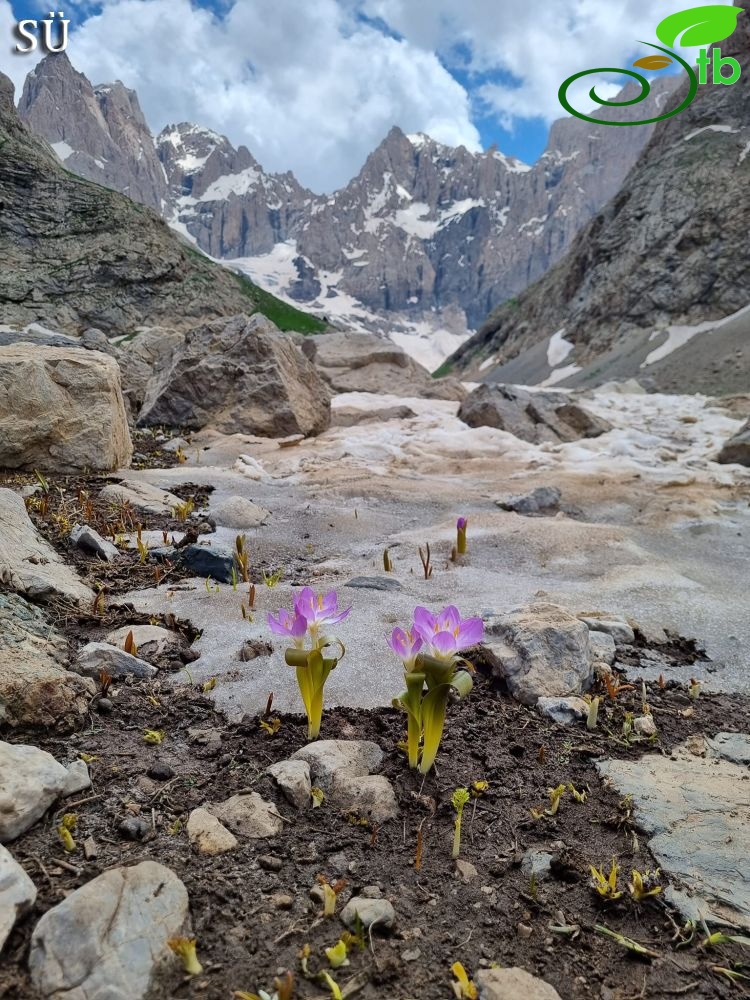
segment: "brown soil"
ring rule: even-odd
[[[114,693],[112,714],[99,714],[94,703],[86,731],[66,738],[33,740],[65,763],[82,753],[92,756],[93,789],[56,809],[13,845],[14,855],[35,880],[40,893],[34,912],[15,929],[6,947],[0,989],[3,1000],[32,997],[25,967],[31,932],[40,914],[107,868],[151,858],[172,867],[187,885],[204,974],[189,982],[175,969],[172,981],[159,988],[158,997],[231,998],[234,991],[270,990],[276,974],[294,972],[297,1000],[326,996],[324,986],[303,976],[298,954],[309,943],[311,974],[327,966],[323,949],[336,943],[344,927],[337,918],[325,920],[308,894],[319,878],[347,880],[338,905],[363,886],[379,885],[398,913],[397,930],[387,938],[377,935],[350,954],[351,965],[334,975],[342,985],[355,976],[363,998],[442,1000],[450,995],[450,964],[459,960],[471,972],[486,964],[521,965],[554,983],[562,998],[727,997],[737,989],[711,970],[713,966],[731,967],[742,961],[742,948],[734,945],[705,952],[695,945],[679,949],[678,922],[659,901],[637,904],[628,898],[603,906],[592,889],[588,864],[605,865],[618,858],[623,889],[631,871],[655,868],[642,836],[638,837],[627,805],[599,781],[593,762],[602,755],[632,758],[647,752],[665,753],[691,735],[750,725],[748,700],[725,696],[699,698],[693,716],[680,715],[690,705],[683,688],[648,690],[660,733],[657,742],[626,745],[619,736],[624,711],[636,708],[638,699],[628,691],[603,709],[599,731],[555,726],[496,690],[482,675],[470,699],[452,708],[436,771],[425,780],[410,772],[398,743],[404,736],[403,717],[396,711],[335,710],[326,714],[321,738],[374,739],[386,753],[383,771],[395,785],[402,816],[378,828],[327,805],[299,816],[263,772],[271,762],[286,758],[306,741],[302,718],[285,716],[278,734],[267,736],[256,718],[229,727],[196,687],[170,688],[162,683],[125,684]],[[274,802],[289,822],[278,839],[243,843],[235,853],[208,859],[192,853],[183,827],[191,809],[251,788]],[[489,781],[488,791],[465,809],[461,858],[477,866],[479,877],[464,885],[451,859],[454,788]],[[549,805],[548,788],[568,782],[588,796],[582,805],[567,793],[556,816],[534,820],[530,809]],[[600,923],[657,951],[659,959],[637,961],[613,941],[594,932]],[[553,853],[552,875],[535,883],[521,869],[522,854],[531,848]],[[55,831],[63,811],[78,813],[77,852],[65,856]],[[143,842],[132,843],[117,827],[132,814],[144,817],[151,828]],[[173,768],[174,777],[154,782],[147,773],[157,761]],[[160,747],[144,743],[145,728],[167,733]],[[258,859],[267,854],[281,859],[279,872],[264,870]],[[99,856],[86,862],[80,846],[92,836]],[[415,864],[419,828],[424,844],[420,871]],[[549,929],[562,924],[579,928],[567,935]],[[292,896],[291,908],[274,898],[279,894]]]

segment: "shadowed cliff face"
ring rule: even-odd
[[[498,365],[510,360],[564,328],[566,338],[577,346],[569,360],[584,366],[635,332],[678,324],[691,325],[732,315],[750,302],[750,249],[747,236],[750,225],[750,36],[749,0],[742,0],[745,12],[733,37],[720,45],[723,55],[734,55],[743,65],[742,77],[732,86],[705,84],[688,110],[660,124],[621,190],[578,236],[562,262],[516,300],[493,313],[477,335],[460,348],[451,360],[460,369],[476,372],[482,361],[491,357]],[[685,96],[687,83],[671,99],[675,107]],[[487,366],[482,377],[492,377],[492,368]]]
[[[19,325],[39,320],[73,333],[94,325],[108,333],[125,333],[142,324],[187,327],[199,320],[256,311],[258,291],[252,284],[215,265],[180,240],[158,216],[123,196],[65,171],[45,141],[34,137],[20,121],[14,107],[12,82],[0,72],[0,318],[0,323]]]

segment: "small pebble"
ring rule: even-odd
[[[408,963],[417,961],[421,956],[421,951],[418,947],[410,950],[404,951],[401,956],[403,961]]]
[[[108,698],[100,698],[96,704],[97,710],[100,714],[110,714],[114,708],[112,701]]]
[[[94,838],[91,836],[84,841],[83,846],[84,856],[86,860],[95,860],[98,856],[98,846]]]
[[[134,816],[127,818],[120,823],[118,827],[119,832],[128,838],[136,841],[143,840],[146,835],[151,831],[151,824],[142,817]]]
[[[150,767],[147,772],[147,776],[152,779],[159,781],[166,781],[175,776],[175,773],[171,766],[165,762],[159,761],[155,761]]]
[[[271,855],[264,855],[259,857],[258,858],[258,863],[261,868],[267,871],[274,872],[279,872],[283,866],[283,861],[281,858]]]
[[[278,893],[271,896],[270,899],[271,904],[278,910],[291,910],[294,904],[294,897],[284,893]]]
[[[533,933],[533,928],[528,925],[520,922],[517,926],[517,932],[519,936],[523,939],[528,939]]]
[[[369,899],[381,899],[383,894],[379,886],[375,885],[370,885],[363,888],[359,894],[361,897]]]

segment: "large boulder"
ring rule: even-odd
[[[508,432],[521,439],[533,443],[559,443],[600,436],[611,429],[610,425],[578,404],[572,396],[565,393],[545,391],[532,391],[515,385],[480,385],[464,401],[458,413],[459,418],[471,427],[489,426]]]
[[[750,420],[748,420],[738,433],[725,443],[718,456],[717,461],[722,464],[738,464],[746,466],[750,466]]]
[[[91,698],[95,692],[95,683],[65,669],[68,656],[67,644],[40,608],[36,608],[17,595],[0,593],[0,725],[42,728],[49,730],[69,731],[81,725],[85,719]]]
[[[12,590],[30,597],[43,600],[60,597],[76,602],[91,602],[94,596],[92,591],[82,582],[73,569],[64,564],[55,551],[36,530],[27,513],[23,499],[14,491],[0,488],[0,581]]]
[[[557,605],[540,603],[488,618],[485,623],[485,654],[495,676],[506,684],[513,697],[527,705],[536,705],[540,698],[562,698],[579,695],[589,687],[593,679],[588,626]]]
[[[430,373],[390,340],[372,333],[350,332],[336,332],[311,337],[303,346],[304,352],[312,359],[326,381],[336,393],[363,392],[444,399],[460,401],[466,396],[466,391],[457,379],[433,379]]]
[[[184,333],[161,327],[153,327],[140,329],[129,339],[120,344],[120,364],[123,393],[133,416],[137,417],[143,405],[152,381],[158,378],[158,374],[168,368],[176,352],[184,343]]]
[[[68,473],[85,470],[108,471],[130,464],[133,452],[120,383],[119,368],[114,359],[98,352],[58,347],[41,347],[21,343],[0,348],[0,466],[30,470],[37,469]]]
[[[132,867],[116,868],[105,872],[76,890],[47,912],[39,921],[32,936],[29,963],[33,987],[40,998],[80,1000],[139,1000],[151,992],[161,972],[177,966],[175,957],[168,945],[170,939],[187,935],[190,926],[188,893],[182,881],[168,868],[149,860]]]
[[[323,432],[330,425],[330,394],[315,368],[290,338],[285,336],[264,316],[256,314],[249,318],[243,315],[207,323],[189,331],[182,346],[177,349],[169,366],[150,386],[138,422],[144,426],[164,425],[194,430],[210,425],[225,433],[242,433],[271,437],[284,437],[295,434],[314,435]]]

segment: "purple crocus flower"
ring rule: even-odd
[[[438,658],[450,658],[462,650],[474,645],[482,640],[484,632],[483,620],[479,617],[463,619],[455,606],[449,606],[436,615],[424,608],[416,607],[414,615],[414,632],[419,635],[430,654]]]
[[[468,522],[467,518],[463,517],[459,517],[457,521],[457,530],[460,532],[466,530]]]
[[[389,639],[387,640],[390,647],[403,662],[408,673],[414,669],[415,659],[422,647],[423,641],[420,635],[415,630],[407,631],[398,627],[393,630]]]
[[[305,620],[308,627],[315,628],[322,626],[336,625],[345,619],[351,611],[351,607],[342,610],[338,609],[338,596],[334,590],[324,595],[316,595],[312,588],[305,586],[295,598],[294,604],[296,614]]]
[[[275,634],[287,637],[293,639],[296,645],[301,646],[303,638],[307,630],[307,622],[305,618],[297,612],[293,613],[282,607],[275,618],[272,613],[268,613],[267,620],[270,630]]]

